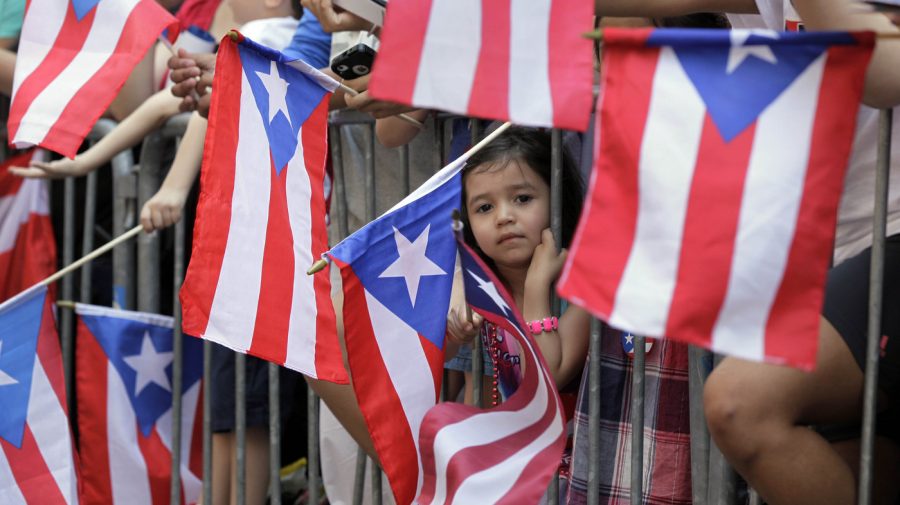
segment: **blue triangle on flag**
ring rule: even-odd
[[[296,151],[301,127],[328,91],[301,71],[273,58],[280,58],[281,54],[270,50],[270,55],[255,49],[259,45],[251,44],[246,40],[238,45],[239,52],[245,75],[250,85],[254,100],[261,115],[269,143],[276,172],[279,176]]]
[[[100,0],[71,0],[72,4],[77,20],[80,21],[92,10],[96,7]]]
[[[11,300],[0,307],[0,404],[3,408],[3,414],[0,418],[0,437],[18,448],[21,447],[28,412],[33,374],[41,323],[45,302],[46,288],[41,288],[21,298]]]
[[[759,115],[787,89],[805,70],[827,50],[829,41],[820,36],[811,37],[807,34],[783,34],[769,31],[725,30],[674,30],[655,31],[648,39],[648,45],[670,46],[702,99],[713,122],[719,130],[724,140],[730,141],[755,122]],[[828,34],[833,38],[830,42],[847,43],[850,35]],[[808,43],[802,43],[798,36],[807,37]]]

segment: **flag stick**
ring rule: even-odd
[[[479,151],[513,125],[509,122],[505,122],[459,157],[457,160],[462,159],[466,159]],[[330,260],[323,253],[323,257],[311,265],[307,271],[307,275],[312,275],[321,271],[328,265]]]
[[[132,238],[142,231],[142,225],[138,225],[133,228],[83,257],[60,270],[49,277],[34,285],[37,286],[45,286],[52,283],[82,266],[112,249],[116,246]]]

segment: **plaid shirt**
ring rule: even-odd
[[[688,371],[687,346],[667,340],[652,340],[654,345],[646,356],[643,503],[651,505],[689,505],[692,501],[691,490]],[[630,504],[631,405],[632,361],[623,348],[621,332],[604,327],[601,349],[601,383],[600,504],[625,505]],[[586,503],[589,446],[588,439],[588,372],[585,366],[574,421],[574,450],[568,471],[561,474],[560,504],[577,505]]]

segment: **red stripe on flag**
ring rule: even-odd
[[[202,464],[203,462],[202,452],[203,444],[203,417],[202,408],[204,395],[207,394],[205,387],[201,387],[197,402],[195,406],[189,406],[194,414],[194,420],[192,428],[188,459],[188,467],[193,474],[197,476],[202,476],[203,468]]]
[[[91,470],[82,474],[80,500],[83,505],[111,503],[112,499],[111,477],[109,457],[107,407],[108,390],[107,386],[108,366],[97,366],[108,361],[104,352],[85,324],[79,319],[77,324],[76,353],[76,390],[78,402],[78,417],[81,463]]]
[[[382,40],[368,89],[375,98],[410,104],[412,101],[432,6],[432,0],[406,0],[391,2],[387,10]]]
[[[397,503],[411,503],[414,498],[418,477],[418,457],[411,429],[405,419],[403,408],[384,363],[372,327],[363,285],[350,267],[334,259],[335,263],[340,267],[343,282],[344,306],[343,316],[348,359],[353,375],[353,386],[369,431],[385,473],[388,478]]]
[[[0,252],[0,300],[5,300],[44,279],[54,272],[56,265],[56,251],[51,219],[45,215],[31,214],[27,222],[20,226],[13,249]]]
[[[862,55],[858,46],[832,46],[829,50],[819,92],[816,117],[813,128],[810,155],[794,238],[789,254],[782,283],[776,295],[767,323],[764,353],[767,360],[782,362],[808,370],[815,368],[821,310],[827,269],[830,263],[839,202],[856,126],[856,111],[863,88],[863,77],[871,54]],[[836,96],[846,97],[835,101]]]
[[[241,89],[242,79],[234,77],[243,75],[236,44],[226,37],[220,46],[217,58],[217,71],[214,78],[214,87],[218,92],[212,94],[207,134],[204,145],[200,189],[194,226],[194,233],[191,260],[180,295],[183,309],[183,331],[188,335],[201,336],[205,334],[224,258],[231,218],[231,201],[234,189],[235,173],[234,160],[237,152]]]
[[[593,60],[592,41],[579,35],[592,30],[591,21],[593,14],[593,5],[589,2],[572,2],[552,1],[549,22],[548,59],[548,69],[553,107],[553,124],[558,128],[582,131],[587,129],[590,118],[591,102],[593,94]]]
[[[739,220],[743,191],[756,129],[755,123],[727,143],[708,113],[705,118],[687,205],[677,277],[665,331],[665,335],[677,335],[679,340],[709,348],[711,336],[727,291]]]
[[[132,70],[156,41],[158,36],[174,19],[155,1],[142,0],[137,4],[128,17],[113,53],[98,72],[93,75],[73,96],[41,143],[42,146],[71,158],[75,156],[82,142],[96,122],[112,102],[126,81]]]
[[[595,314],[605,317],[611,314],[617,290],[630,254],[635,236],[638,208],[638,174],[641,148],[632,140],[643,138],[659,53],[657,48],[643,48],[637,58],[635,49],[627,52],[610,50],[609,44],[623,44],[625,39],[633,39],[630,44],[641,44],[637,37],[622,31],[609,30],[603,39],[608,51],[604,56],[603,83],[595,139],[595,165],[590,184],[590,189],[571,251],[558,288],[559,295],[587,308]]]
[[[496,117],[509,117],[509,111],[511,21],[510,16],[511,0],[494,0],[481,3],[481,43],[477,66],[472,84],[468,107],[468,111],[477,111],[482,113],[489,111]]]
[[[15,479],[21,492],[27,503],[46,505],[66,505],[66,500],[51,474],[46,462],[43,457],[30,428],[26,423],[23,435],[21,449],[18,449],[4,439],[0,438],[0,447],[5,453],[9,468]]]
[[[35,98],[69,65],[74,57],[82,48],[91,30],[97,9],[92,9],[80,22],[76,17],[72,1],[68,3],[67,10],[64,21],[50,51],[46,55],[42,62],[22,82],[18,88],[10,106],[8,127],[10,139],[14,138],[22,118]]]
[[[539,490],[532,491],[531,495],[526,495],[524,491],[531,482],[545,482],[549,480],[551,476],[558,468],[557,466],[551,466],[546,464],[547,459],[551,458],[560,459],[560,450],[554,443],[543,450],[537,453],[525,467],[516,481],[511,487],[509,492],[498,501],[496,505],[516,505],[527,502],[538,502],[541,494],[544,490]]]
[[[56,330],[54,313],[52,308],[53,290],[49,291],[45,300],[37,348],[37,355],[62,410],[68,415],[68,408],[66,400],[62,358],[58,334]]]
[[[294,241],[289,219],[285,186],[288,169],[282,170],[280,175],[276,174],[275,167],[270,164],[271,188],[264,252],[257,311],[252,341],[247,353],[281,364],[285,363],[292,305],[294,261],[293,251]]]
[[[319,258],[328,248],[327,227],[325,221],[326,206],[324,190],[324,180],[328,155],[327,124],[329,96],[327,95],[309,117],[301,130],[301,140],[304,151],[304,164],[309,175],[311,191],[310,213],[311,219],[311,251],[313,259]],[[316,299],[315,358],[315,372],[317,378],[344,384],[349,383],[349,378],[343,364],[342,354],[336,331],[336,318],[331,296],[330,272],[327,270],[312,277]]]
[[[145,438],[136,422],[134,427],[139,448],[145,462],[148,474],[149,486],[153,505],[165,505],[169,504],[171,480],[171,454],[164,444],[155,427]]]
[[[9,167],[16,166],[24,167],[28,165],[33,155],[33,150],[28,150],[7,158],[0,166],[0,197],[10,196],[16,194],[23,183],[24,178],[11,174],[8,170]]]

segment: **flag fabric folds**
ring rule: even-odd
[[[746,359],[783,363],[807,369],[815,365],[825,274],[830,261],[837,211],[867,65],[873,42],[871,34],[823,33],[778,33],[769,31],[609,30],[604,32],[604,74],[598,120],[598,144],[588,200],[558,287],[559,293],[625,331],[656,337],[664,336]]]
[[[517,341],[523,365],[524,376],[516,391],[499,406],[488,410],[457,403],[440,403],[428,412],[422,424],[420,442],[425,479],[422,492],[416,501],[421,504],[462,503],[538,503],[546,490],[551,477],[558,468],[565,443],[566,430],[561,401],[554,382],[538,349],[512,299],[498,279],[467,245],[459,243],[460,255],[467,303],[487,321]]]
[[[47,297],[47,287],[41,286],[26,291],[0,305],[0,404],[3,408],[3,414],[0,418],[0,502],[7,504],[77,504],[77,483],[72,441],[69,429],[63,374],[62,359],[51,306]]]
[[[27,151],[8,158],[0,167],[0,301],[5,300],[35,284],[53,273],[56,266],[56,248],[49,211],[48,194],[46,181],[18,177],[7,172],[9,166],[27,166],[33,155],[33,151]]]
[[[536,0],[523,1],[391,0],[387,9],[382,41],[369,89],[376,98],[427,108],[435,108],[470,116],[514,122],[521,125],[554,127],[584,131],[588,125],[592,96],[593,62],[592,42],[581,35],[592,29],[593,3],[588,1]]]
[[[443,348],[456,254],[455,240],[452,231],[451,211],[460,204],[460,170],[465,160],[459,159],[445,167],[386,213],[362,228],[331,249],[328,254],[340,269],[342,281],[344,337],[355,393],[384,470],[398,504],[410,504],[421,488],[423,477],[419,456],[419,432],[426,411],[437,403],[443,370]]]
[[[220,45],[201,174],[201,182],[192,255],[181,294],[184,332],[285,366],[316,378],[342,383],[348,382],[337,337],[328,273],[306,276],[306,270],[327,248],[324,191],[328,100],[337,83],[300,60],[289,61],[280,53],[238,36],[240,43],[226,36]]]
[[[81,504],[168,504],[170,498],[173,420],[172,399],[173,390],[172,375],[174,364],[173,341],[173,318],[165,316],[77,304],[76,313],[79,317],[76,344],[76,380],[82,473]],[[188,337],[183,342],[182,409],[180,452],[182,503],[195,503],[200,499],[202,466],[202,342]]]
[[[111,103],[135,66],[164,29],[176,23],[175,19],[154,0],[30,0],[27,7],[19,42],[8,123],[10,143],[18,147],[38,145],[72,158],[96,121]]]

